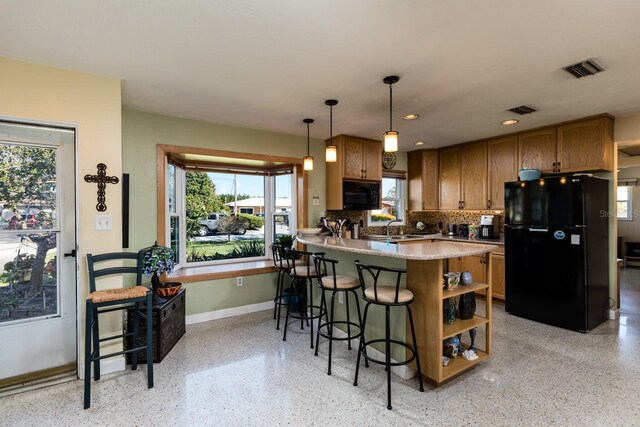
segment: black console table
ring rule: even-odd
[[[164,303],[153,306],[152,310],[153,322],[153,354],[154,356],[153,363],[160,363],[185,333],[185,299],[186,289],[181,289],[176,295],[170,298]],[[143,342],[146,342],[146,316],[142,313],[139,324],[140,329],[139,333]],[[134,309],[128,309],[126,327],[128,333],[133,332]],[[146,362],[146,352],[141,350],[138,354],[138,362]],[[132,337],[127,337],[126,344],[127,348],[131,348],[132,342]],[[127,354],[127,363],[131,363],[131,354]]]

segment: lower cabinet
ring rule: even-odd
[[[493,252],[489,255],[491,260],[491,270],[489,275],[489,279],[492,286],[492,294],[494,299],[505,300],[505,267],[504,248],[500,248],[499,250]]]
[[[449,259],[448,271],[458,272],[469,271],[476,282],[489,282],[492,286],[492,293],[493,299],[501,300],[505,300],[505,273],[504,248],[500,247],[499,249],[489,254],[454,258]],[[483,289],[476,291],[476,294],[485,295],[485,290]],[[487,257],[491,257],[490,271],[488,267]]]

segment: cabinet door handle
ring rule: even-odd
[[[552,166],[553,164],[553,171],[555,174],[556,170],[556,162],[553,162]]]
[[[558,172],[559,174],[560,170],[560,162],[557,162],[557,168],[556,172]]]
[[[491,206],[491,201],[489,198],[487,201],[487,206],[490,210]]]
[[[464,200],[460,203],[462,203],[462,209],[466,208],[465,207],[465,201]]]

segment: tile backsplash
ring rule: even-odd
[[[499,227],[500,233],[504,231],[504,211],[484,210],[436,210],[432,211],[406,211],[405,225],[400,226],[396,225],[391,226],[392,234],[397,234],[401,233],[408,234],[431,232],[438,232],[446,229],[449,223],[460,224],[479,224],[481,215],[496,215],[499,219]],[[362,220],[364,224],[361,234],[382,234],[386,232],[385,227],[377,226],[367,226],[367,211],[326,211],[324,215],[328,218],[337,219],[347,218],[351,224]],[[426,226],[425,230],[420,231],[416,229],[417,222],[423,222]]]

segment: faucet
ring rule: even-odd
[[[390,237],[390,225],[395,222],[402,222],[402,219],[397,218],[388,222],[386,226],[386,229],[387,241]]]

